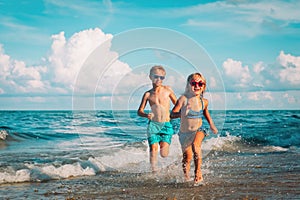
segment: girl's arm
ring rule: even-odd
[[[208,100],[206,99],[204,99],[205,109],[204,107],[203,113],[206,119],[210,126],[210,129],[214,132],[212,133],[217,134],[218,132],[218,130],[214,124],[213,120],[212,119],[208,110]]]
[[[183,97],[181,96],[177,101],[171,112],[170,117],[170,118],[174,119],[172,118],[180,118],[182,105],[183,105]]]

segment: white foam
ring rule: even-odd
[[[110,155],[106,155],[98,157],[94,159],[88,159],[94,162],[93,164],[95,164],[101,169],[110,170],[114,170],[132,172],[140,172],[144,171],[145,165],[144,167],[145,161],[149,160],[148,159],[148,156],[146,151],[140,148],[130,147],[124,149],[120,149],[116,152]]]
[[[8,135],[7,131],[5,130],[0,130],[0,138],[1,140],[5,140]]]
[[[95,156],[95,158],[91,158],[88,160],[98,167],[102,171],[109,170],[113,170],[129,172],[135,173],[148,172],[150,171],[149,152],[149,144],[145,141],[142,146],[137,147],[133,146],[128,146],[124,148],[120,149],[113,153],[101,156]],[[181,149],[178,137],[178,135],[174,135],[172,140],[172,144],[170,145],[169,154],[166,158],[162,158],[158,155],[158,167],[163,168],[167,167],[171,165],[180,159],[182,155]]]
[[[22,170],[18,170],[15,172],[10,172],[12,173],[6,172],[0,172],[0,184],[7,183],[12,183],[25,182],[30,181],[30,170],[26,169],[20,169]]]
[[[289,150],[288,148],[284,148],[279,146],[265,146],[267,147],[263,147],[265,153],[266,152],[285,152]]]
[[[68,164],[58,167],[52,166],[54,165],[45,166],[40,168],[41,172],[50,176],[54,178],[56,177],[61,178],[65,178],[83,176],[89,176],[94,175],[96,174],[94,170],[91,168],[90,167],[84,168],[78,163],[74,163],[76,164]]]
[[[226,137],[219,137],[209,138],[208,140],[204,140],[203,145],[202,147],[204,152],[206,152],[204,156],[208,154],[210,150],[220,151],[233,152],[242,153],[240,152],[257,153],[280,152],[288,151],[290,149],[277,146],[254,146],[248,145],[242,142],[242,138],[238,136],[233,136],[228,132],[226,132]]]
[[[205,139],[203,143],[202,148],[204,151],[217,150],[221,150],[227,147],[233,146],[235,146],[231,144],[234,144],[236,142],[241,141],[241,137],[233,136],[228,132],[226,133],[226,137],[221,137],[218,135],[217,137],[213,137],[208,139]]]

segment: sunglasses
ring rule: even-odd
[[[200,87],[204,86],[206,84],[201,81],[197,82],[196,81],[192,81],[191,83],[190,81],[190,85],[195,87],[197,85]]]
[[[163,80],[165,79],[165,76],[161,76],[153,74],[154,75],[150,75],[155,79],[156,79],[160,78],[158,79]]]

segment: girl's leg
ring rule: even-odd
[[[197,183],[203,180],[201,169],[202,163],[202,152],[201,150],[202,142],[205,136],[203,132],[197,132],[193,143],[192,145],[192,149],[194,154],[195,174],[195,180],[194,178],[195,183]]]
[[[190,180],[190,164],[192,159],[192,155],[193,155],[191,144],[190,146],[188,146],[185,150],[183,154],[182,164],[185,180],[188,181]]]
[[[151,145],[150,148],[150,162],[152,170],[152,172],[156,172],[157,170],[157,161],[158,147],[158,143],[155,143]]]

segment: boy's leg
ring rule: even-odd
[[[153,172],[157,171],[157,161],[158,147],[158,143],[153,143],[155,144],[150,145],[150,159],[151,167]]]
[[[171,143],[173,132],[173,128],[169,133],[165,134],[167,133],[160,134],[160,140],[159,145],[160,143],[160,154],[162,158],[163,156],[163,158],[168,156],[169,152],[169,148]]]
[[[165,142],[160,142],[160,154],[162,158],[163,156],[163,158],[168,156],[169,152],[169,145],[170,147],[169,143]]]
[[[197,132],[193,143],[192,145],[193,149],[192,149],[194,154],[195,172],[195,182],[198,182],[203,180],[201,169],[202,163],[202,152],[201,150],[202,142],[205,136],[203,132]]]

